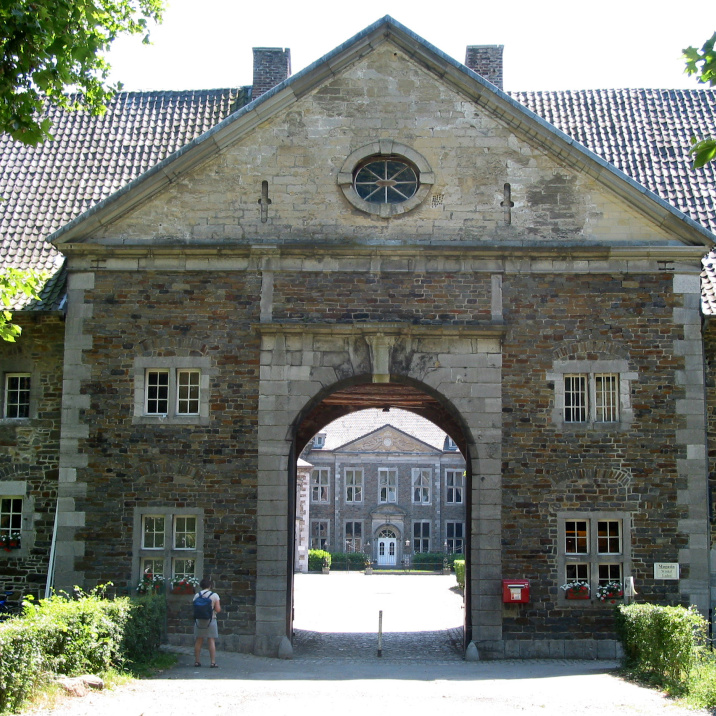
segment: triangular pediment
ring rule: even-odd
[[[674,248],[685,245],[711,246],[713,235],[456,61],[387,16],[216,126],[50,237],[59,248],[87,242],[115,250],[139,247],[154,250],[228,251],[266,245],[301,246],[320,244],[409,246],[417,244],[505,249],[563,247]],[[404,156],[419,170],[421,194],[398,221],[387,211],[374,216],[350,198],[351,169],[372,153],[376,156]]]
[[[367,453],[393,453],[402,454],[406,453],[441,454],[435,448],[387,424],[386,426],[356,440],[350,442],[336,449],[336,452]]]

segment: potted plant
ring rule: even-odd
[[[160,593],[164,585],[164,576],[156,575],[150,572],[145,572],[142,576],[142,578],[136,588],[137,594]]]
[[[604,584],[600,584],[597,588],[596,595],[597,599],[603,602],[609,600],[614,603],[616,599],[623,597],[623,588],[620,582],[612,581]]]
[[[21,532],[9,532],[0,536],[0,548],[1,548],[8,552],[14,549],[19,549],[21,545]]]
[[[565,590],[565,595],[566,599],[579,600],[585,600],[590,598],[590,587],[588,582],[582,581],[571,581],[560,586],[561,589]]]
[[[173,577],[171,581],[172,588],[171,591],[172,594],[195,594],[195,588],[199,586],[199,580],[194,577],[181,576],[183,577]]]
[[[365,574],[368,575],[373,574],[373,565],[369,557],[366,557],[364,561],[364,566]]]

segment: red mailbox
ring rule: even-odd
[[[502,594],[504,603],[529,603],[529,580],[506,580],[502,580]]]

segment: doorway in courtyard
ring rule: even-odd
[[[339,389],[326,396],[307,413],[298,429],[296,472],[292,615],[293,648],[298,654],[375,657],[380,631],[382,652],[394,658],[456,658],[464,652],[465,599],[453,565],[458,560],[458,573],[469,549],[468,520],[468,467],[463,454],[466,443],[458,422],[438,398],[410,385],[364,383]]]

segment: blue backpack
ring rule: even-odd
[[[210,622],[213,617],[213,604],[211,596],[214,592],[209,592],[208,596],[204,596],[204,592],[200,592],[199,594],[193,602],[193,610],[194,620],[207,620]]]

